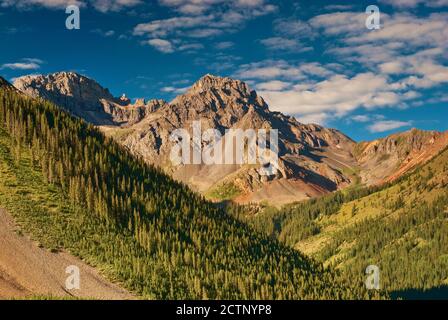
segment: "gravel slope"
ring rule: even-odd
[[[41,295],[59,297],[74,297],[100,299],[131,299],[136,298],[120,287],[106,280],[93,268],[87,265],[79,259],[64,252],[52,253],[43,248],[39,248],[35,243],[25,236],[19,234],[11,216],[4,210],[0,209],[0,299],[19,298],[35,295]],[[80,290],[66,290],[65,283],[68,276],[65,271],[67,266],[76,265],[80,271]]]

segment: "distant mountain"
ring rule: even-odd
[[[405,132],[393,134],[388,137],[368,142],[362,142],[357,145],[354,152],[356,158],[361,168],[360,174],[362,181],[368,185],[392,181],[421,164],[426,162],[432,158],[448,145],[448,132],[426,131],[413,129]]]
[[[448,148],[444,147],[430,161],[416,167],[415,170],[390,183],[366,189],[355,188],[327,195],[318,199],[287,205],[276,211],[260,212],[256,215],[247,215],[244,220],[258,229],[325,264],[337,268],[350,279],[355,279],[365,274],[367,265],[374,265],[379,268],[381,288],[391,292],[393,297],[435,299],[448,299]],[[379,149],[389,145],[388,150],[382,149],[383,154],[394,154],[395,142],[397,138],[404,139],[402,143],[409,143],[408,150],[415,153],[419,145],[424,146],[428,137],[435,135],[439,137],[434,142],[428,141],[433,146],[443,137],[431,132],[421,133],[414,129],[403,134],[395,135],[390,139],[382,139],[377,143]],[[407,157],[407,150],[402,157]]]
[[[418,131],[410,135],[405,133],[374,141],[357,144],[341,132],[313,124],[304,124],[282,113],[270,111],[265,101],[244,82],[228,78],[205,75],[186,92],[169,103],[162,100],[138,100],[133,104],[125,97],[115,98],[95,81],[72,72],[62,72],[43,76],[29,76],[18,78],[14,83],[15,87],[33,97],[43,97],[98,126],[107,134],[149,163],[159,166],[176,178],[215,200],[232,199],[242,203],[268,201],[274,204],[279,204],[316,197],[348,186],[357,182],[375,184],[394,179],[420,163],[428,160],[448,142],[439,133]],[[277,129],[279,133],[279,153],[278,170],[274,176],[261,175],[259,167],[252,165],[196,165],[192,164],[173,166],[169,157],[174,143],[170,139],[170,134],[176,129],[185,129],[191,132],[193,121],[201,121],[202,132],[210,128],[217,129],[224,136],[227,129]]]

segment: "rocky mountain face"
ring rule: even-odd
[[[360,174],[362,181],[367,184],[377,184],[392,181],[406,173],[417,166],[422,164],[431,159],[448,145],[448,132],[426,131],[413,129],[405,132],[393,134],[384,138],[368,142],[362,142],[358,144],[354,151],[355,156],[361,168]]]
[[[149,163],[159,166],[178,179],[212,198],[223,200],[230,198],[240,202],[256,202],[267,201],[278,204],[314,197],[342,188],[361,178],[364,183],[372,184],[391,179],[433,156],[434,151],[443,144],[441,134],[420,132],[398,135],[375,141],[357,144],[339,131],[312,124],[302,124],[294,118],[278,112],[272,112],[264,100],[248,87],[246,83],[234,79],[205,75],[186,92],[169,103],[162,100],[138,100],[133,104],[124,96],[117,99],[93,80],[74,73],[61,72],[45,76],[28,76],[17,79],[13,85],[28,95],[47,99],[65,108],[74,114],[98,126],[108,135],[114,138],[133,153],[143,158]],[[260,165],[246,164],[190,164],[174,165],[169,155],[177,142],[169,138],[175,129],[184,129],[192,136],[193,126],[199,122],[202,133],[209,129],[217,129],[223,140],[227,138],[231,129],[278,130],[278,165],[275,174],[270,176],[262,174]],[[200,140],[201,149],[207,148],[207,144]],[[229,152],[224,146],[223,152]]]
[[[140,122],[123,130],[107,128],[106,132],[114,137],[135,154],[143,157],[146,161],[160,165],[176,178],[185,182],[197,190],[218,198],[226,198],[229,189],[234,191],[230,196],[244,202],[271,199],[281,202],[286,202],[314,196],[340,188],[350,183],[350,178],[341,173],[344,166],[350,167],[354,164],[350,151],[356,143],[336,130],[328,129],[315,125],[303,125],[295,119],[276,112],[271,112],[264,100],[253,91],[243,82],[227,78],[222,78],[206,75],[193,85],[191,89],[147,116]],[[267,176],[260,173],[260,166],[241,164],[215,164],[211,165],[199,164],[190,164],[173,166],[169,156],[174,144],[169,138],[174,129],[184,128],[191,134],[194,121],[200,121],[202,133],[210,128],[217,129],[223,137],[227,140],[226,129],[267,129],[278,129],[279,147],[278,169],[275,175]]]
[[[44,75],[31,75],[18,78],[14,81],[14,87],[31,97],[36,98],[38,97],[46,99],[66,109],[74,115],[82,118],[96,125],[124,125],[140,121],[148,113],[159,107],[164,102],[158,101],[150,101],[147,105],[144,101],[134,105],[130,104],[130,100],[124,97],[118,98],[114,98],[110,92],[91,79],[73,72],[59,72],[54,74]]]

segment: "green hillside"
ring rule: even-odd
[[[381,286],[399,297],[448,297],[448,149],[443,151],[430,162],[392,184],[374,188],[354,188],[302,203],[286,206],[279,210],[268,208],[262,212],[243,218],[257,229],[313,257],[327,265],[335,266],[350,280],[363,275],[367,266],[372,264],[380,267]]]
[[[352,282],[348,285],[336,275],[292,249],[253,230],[154,168],[135,158],[92,126],[72,117],[57,107],[45,101],[35,101],[19,95],[11,90],[0,89],[0,206],[11,212],[24,230],[50,250],[64,249],[97,267],[107,276],[146,298],[165,299],[317,299],[369,298],[361,283]]]

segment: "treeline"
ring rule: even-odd
[[[66,199],[79,215],[80,222],[73,216],[60,223],[66,217],[62,214],[52,220],[53,228],[46,226],[48,233],[58,229],[62,246],[78,248],[80,254],[94,259],[110,269],[115,277],[136,292],[152,298],[165,299],[329,299],[369,298],[368,294],[361,284],[344,284],[335,274],[280,243],[252,230],[197,194],[132,155],[92,126],[71,116],[56,106],[45,101],[28,99],[10,90],[0,90],[0,126],[11,139],[9,150],[19,169],[25,155],[30,158],[31,170],[39,170],[44,182],[43,188],[50,186]],[[34,223],[41,223],[49,213],[38,211],[42,219],[32,212],[32,202],[27,202],[26,210],[35,217]]]

